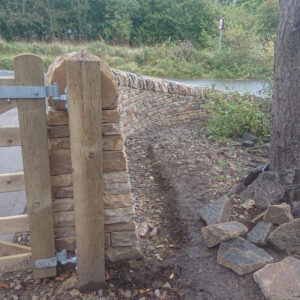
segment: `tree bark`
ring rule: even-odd
[[[300,0],[279,0],[279,6],[280,10],[277,30],[277,34],[275,46],[275,84],[272,109],[271,138],[271,169],[275,171],[289,170],[300,170]]]

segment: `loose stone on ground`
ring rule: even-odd
[[[219,199],[210,203],[200,210],[200,216],[204,221],[207,225],[219,223],[228,222],[229,220],[231,207],[231,203],[230,198],[225,195]]]
[[[271,244],[277,249],[283,251],[287,253],[291,253],[300,254],[300,218],[296,218],[298,219],[294,219],[294,221],[287,223],[281,225],[277,228],[270,234],[268,239]]]
[[[248,229],[245,225],[239,222],[235,221],[231,222],[229,222],[217,224],[212,224],[202,228],[202,236],[205,243],[208,247],[213,247],[223,242],[228,241],[232,239],[247,233]]]
[[[263,246],[267,244],[267,240],[268,236],[271,231],[273,226],[271,223],[261,221],[259,222],[258,222],[256,226],[248,233],[247,237],[248,241],[249,241],[259,246]]]
[[[292,184],[295,172],[294,171],[278,172],[269,172],[271,171],[261,173],[254,182],[245,189],[240,195],[242,200],[255,199],[256,207],[260,209],[265,209],[271,204],[278,204],[282,200],[287,189]]]
[[[217,259],[219,264],[231,269],[239,275],[243,275],[257,270],[261,268],[265,265],[269,263],[273,262],[273,258],[265,251],[246,240],[240,237],[238,237],[233,240],[221,244],[218,251],[218,255]]]
[[[293,300],[300,299],[300,261],[293,257],[287,257],[280,262],[269,264],[264,267],[253,274],[253,277],[261,289],[264,295],[267,299],[286,300],[286,299]]]
[[[284,204],[281,204],[277,205],[269,205],[267,209],[266,213],[264,217],[264,221],[266,222],[270,222],[270,223],[279,225],[282,224],[287,223],[294,220],[294,219],[291,213],[291,209],[290,205]]]

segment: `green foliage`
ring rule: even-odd
[[[247,132],[263,138],[269,136],[270,128],[270,100],[266,99],[260,103],[253,100],[249,97],[236,94],[231,97],[225,97],[214,92],[213,92],[208,95],[209,99],[207,106],[207,109],[210,115],[210,118],[208,122],[208,129],[210,132],[218,137],[222,137],[226,138],[241,135]]]
[[[277,0],[268,0],[262,4],[259,8],[257,19],[257,31],[259,35],[268,40],[273,39],[276,33],[277,23],[278,14],[279,8],[279,1]]]

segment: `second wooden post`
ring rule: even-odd
[[[102,158],[102,116],[101,93],[101,80],[100,61],[98,57],[86,52],[82,52],[74,55],[67,60],[66,65],[67,84],[69,96],[68,102],[69,110],[69,118],[73,184],[74,194],[75,218],[78,276],[79,275],[78,283],[80,292],[89,292],[104,288],[105,282],[104,231],[103,197],[102,184],[102,172],[103,167]]]

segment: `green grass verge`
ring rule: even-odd
[[[162,44],[154,46],[145,46],[137,48],[132,48],[124,46],[113,46],[101,41],[97,41],[84,44],[77,44],[54,42],[55,43],[35,42],[7,42],[0,39],[0,69],[13,69],[13,57],[22,53],[33,53],[43,57],[46,70],[51,62],[58,56],[68,53],[87,49],[107,62],[113,68],[136,73],[155,77],[170,78],[204,78],[227,79],[260,79],[269,77],[272,73],[272,57],[273,53],[266,53],[265,49],[260,48],[256,52],[240,53],[239,50],[226,49],[219,55],[215,50],[197,49],[188,43],[174,44]]]

